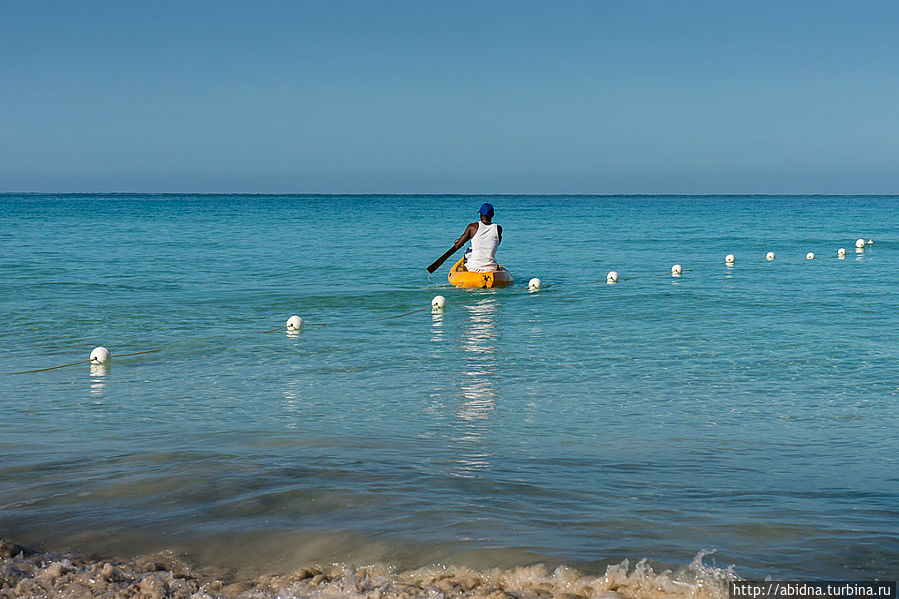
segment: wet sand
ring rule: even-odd
[[[632,568],[627,561],[608,567],[604,575],[592,578],[564,565],[552,571],[541,565],[508,569],[477,570],[468,568],[435,566],[402,572],[376,566],[354,569],[334,565],[304,567],[287,574],[240,576],[231,571],[194,565],[181,556],[163,553],[119,561],[38,552],[0,539],[0,598],[76,597],[161,599],[165,598],[192,599],[243,598],[248,599],[310,597],[432,599],[460,598],[483,599],[577,599],[660,599],[665,598],[724,599],[727,595],[727,581],[739,579],[732,571],[715,568],[702,563],[704,553],[700,553],[691,564],[677,571],[656,572],[642,560]]]

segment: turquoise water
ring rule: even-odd
[[[899,571],[899,407],[899,303],[899,242],[897,197],[490,197],[505,235],[497,258],[516,275],[516,285],[504,290],[456,290],[445,285],[449,262],[429,278],[425,270],[474,218],[482,196],[381,196],[1,195],[0,200],[0,373],[36,369],[85,360],[93,346],[108,346],[114,357],[109,369],[83,364],[34,374],[0,375],[0,536],[50,549],[131,556],[166,549],[187,552],[200,562],[278,571],[311,562],[383,563],[407,569],[435,563],[507,567],[543,562],[598,572],[628,557],[676,569],[704,548],[717,551],[708,561],[748,577],[894,579]],[[268,332],[294,313],[315,324],[298,333]],[[392,316],[426,307],[436,293],[447,297],[446,311]],[[536,294],[526,290],[532,276],[548,285]],[[876,242],[857,254],[853,243],[859,236]],[[603,282],[609,269],[621,273],[618,285]],[[117,355],[154,349],[161,352],[115,359]],[[669,275],[674,262],[686,269],[679,279]],[[722,264],[726,253],[736,254],[735,266]]]

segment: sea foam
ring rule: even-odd
[[[164,553],[118,562],[30,551],[11,543],[0,541],[0,596],[33,597],[140,597],[193,599],[234,598],[256,599],[313,597],[431,599],[445,598],[498,599],[515,597],[521,599],[565,598],[604,599],[724,599],[727,595],[727,582],[740,579],[731,569],[720,569],[703,563],[703,558],[711,552],[702,551],[685,567],[657,572],[643,559],[632,568],[627,560],[608,566],[602,576],[590,576],[563,565],[551,570],[541,565],[503,569],[479,570],[465,567],[431,566],[403,572],[377,565],[353,569],[339,565],[303,567],[286,574],[238,575],[230,571],[191,565],[181,556]]]

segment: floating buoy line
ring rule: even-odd
[[[284,325],[263,331],[260,333],[269,333],[282,330],[293,331],[293,332],[301,330],[305,326],[328,326],[328,323],[307,323],[300,317],[296,315],[290,317]]]
[[[433,304],[432,306],[424,307],[400,314],[391,316],[377,318],[373,320],[385,320],[398,318],[420,312],[429,309],[434,309]]]
[[[26,374],[42,372],[88,363],[92,365],[107,365],[111,362],[112,356],[107,348],[101,346],[95,348],[91,351],[89,359],[67,364],[45,368],[15,372],[7,373],[11,375]],[[118,355],[117,357],[121,358],[162,352],[162,348],[155,349]]]
[[[50,367],[6,373],[10,375],[18,375],[45,372],[89,363],[93,366],[105,366],[110,364],[113,356],[106,347],[99,346],[90,351],[89,359]],[[444,312],[446,305],[446,298],[440,294],[432,298],[430,305],[394,315],[376,318],[374,320],[386,320],[400,318],[430,309],[435,315]],[[291,315],[284,325],[260,332],[267,333],[285,330],[289,333],[297,333],[307,326],[328,326],[329,323],[308,323],[300,315]],[[608,272],[604,280],[590,281],[583,284],[607,283],[611,285],[634,278],[622,278],[617,271],[613,270]],[[529,280],[527,287],[530,294],[550,286],[543,283],[541,279],[535,277]],[[862,254],[869,245],[874,243],[873,239],[858,238],[855,243],[856,252]],[[147,350],[117,355],[120,358],[152,354],[162,352],[163,348]],[[674,264],[670,270],[670,276],[678,278],[692,269],[684,269],[681,264]],[[735,253],[728,253],[722,262],[730,268],[734,266],[736,259]],[[845,259],[847,250],[841,247],[837,251],[837,258]],[[764,257],[769,262],[775,260],[775,253],[769,250]],[[806,260],[816,260],[816,254],[810,251],[805,256]]]

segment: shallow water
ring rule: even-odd
[[[109,369],[82,364],[41,373],[0,376],[0,537],[48,549],[127,558],[162,551],[187,552],[197,563],[279,573],[312,563],[381,564],[404,570],[435,564],[509,569],[543,562],[601,575],[611,563],[648,558],[657,569],[686,566],[701,549],[717,550],[707,561],[747,577],[894,578],[899,570],[899,483],[897,461],[899,322],[895,291],[899,262],[896,197],[490,197],[505,232],[498,259],[517,277],[512,289],[477,291],[447,288],[446,265],[429,278],[424,270],[463,230],[484,198],[449,196],[330,196],[0,195],[0,373],[36,369],[84,360],[100,344],[114,354]],[[260,332],[282,324],[293,313],[313,323],[298,334]],[[447,309],[383,319],[423,307],[438,293],[447,297]],[[527,280],[538,275],[548,287],[529,294]],[[859,236],[876,242],[857,254],[853,244]],[[604,284],[609,269],[621,273],[618,285]],[[153,349],[162,352],[115,359],[116,355]],[[686,269],[679,279],[669,275],[674,262]],[[738,256],[732,268],[721,263],[726,253]]]

